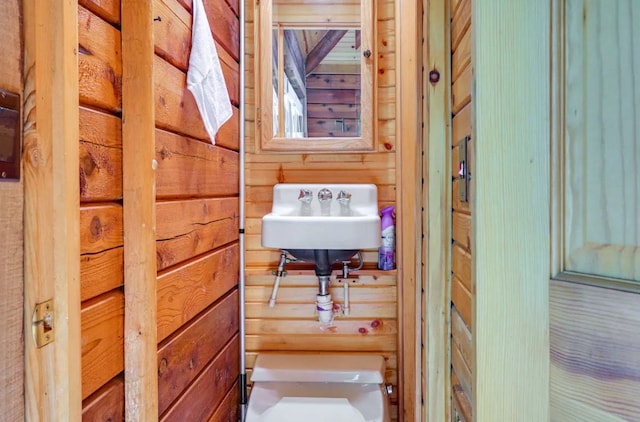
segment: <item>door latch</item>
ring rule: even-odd
[[[54,312],[53,299],[39,304],[36,304],[32,318],[32,328],[34,339],[38,348],[40,348],[54,341]]]
[[[470,175],[469,170],[468,143],[471,137],[467,136],[458,142],[458,162],[459,196],[459,200],[462,202],[468,202],[469,198],[469,187]]]

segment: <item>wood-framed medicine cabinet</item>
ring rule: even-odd
[[[256,151],[275,152],[372,152],[376,150],[374,123],[375,64],[376,60],[373,25],[375,10],[373,0],[350,0],[339,2],[324,0],[263,0],[259,2],[259,26],[255,49],[259,62],[259,70],[256,74],[256,84],[259,88],[256,115]]]

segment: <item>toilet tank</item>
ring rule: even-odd
[[[251,377],[251,382],[317,382],[374,384],[382,384],[384,380],[385,362],[383,356],[364,354],[292,354],[274,353],[272,354],[259,354],[256,360]]]

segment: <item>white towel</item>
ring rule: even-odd
[[[187,75],[187,87],[192,92],[211,142],[215,145],[215,136],[218,130],[232,115],[232,109],[211,29],[209,25],[202,0],[193,0],[193,10],[192,43],[189,61],[189,67]]]

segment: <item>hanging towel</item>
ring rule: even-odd
[[[211,29],[209,25],[202,0],[193,0],[193,10],[192,43],[189,61],[189,67],[187,75],[187,87],[192,92],[211,142],[215,145],[215,136],[218,130],[232,115],[232,109]]]

